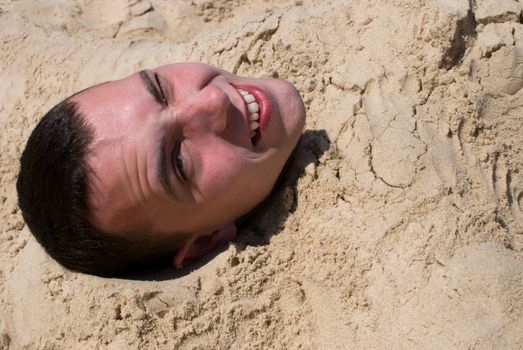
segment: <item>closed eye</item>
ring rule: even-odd
[[[167,100],[164,92],[164,88],[162,87],[161,80],[160,76],[156,73],[154,73],[154,80],[148,75],[146,71],[139,71],[139,75],[143,82],[148,92],[154,97],[155,101],[165,107],[167,106]]]
[[[168,101],[165,94],[160,77],[159,76],[155,71],[154,76],[156,82],[156,86],[158,87],[159,96],[161,97],[161,103],[163,106],[167,106],[168,105]]]

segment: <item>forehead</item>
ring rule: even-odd
[[[132,205],[133,200],[128,189],[129,184],[125,182],[128,158],[132,154],[134,144],[144,138],[151,140],[154,135],[150,135],[152,129],[151,125],[156,118],[152,118],[156,109],[151,97],[145,88],[138,73],[125,78],[97,85],[78,94],[71,99],[78,104],[80,111],[88,124],[92,126],[94,133],[94,137],[89,149],[87,161],[91,170],[89,197],[92,218],[101,229],[109,229],[119,231],[124,231],[128,228],[126,224],[140,225],[140,222],[130,222],[128,213],[133,211]],[[118,209],[113,211],[108,208],[106,203],[111,203],[111,208]]]
[[[157,122],[157,115],[160,110],[153,97],[146,87],[139,74],[135,73],[129,77],[95,86],[75,96],[72,100],[77,103],[79,109],[88,124],[92,126],[94,133],[94,141],[91,146],[91,152],[101,142],[114,141],[119,138],[128,142],[137,141],[136,136],[144,137],[149,125]]]
[[[139,95],[143,93],[143,85],[138,74],[134,74],[124,78],[99,84],[82,91],[74,95],[70,98],[77,103],[82,113],[89,119],[96,119],[110,115],[124,111],[135,102],[140,102],[136,100]],[[99,120],[92,120],[96,122]]]

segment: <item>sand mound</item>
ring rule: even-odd
[[[168,0],[118,1],[0,0],[0,87],[0,200],[1,206],[0,249],[0,348],[97,348],[124,349],[153,348],[207,349],[250,348],[297,349],[392,348],[517,349],[523,346],[523,33],[521,0],[435,0],[421,6],[419,1],[324,1]],[[300,144],[296,165],[303,170],[278,203],[236,241],[192,270],[173,273],[142,274],[129,279],[104,279],[68,272],[46,256],[25,227],[16,204],[15,183],[20,152],[30,132],[43,113],[64,96],[95,83],[123,76],[139,69],[177,61],[197,61],[210,63],[246,76],[279,76],[293,82],[302,92],[307,110],[307,130]]]

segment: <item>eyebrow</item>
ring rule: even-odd
[[[154,98],[156,102],[162,105],[163,105],[163,99],[155,84],[147,73],[146,70],[139,71],[139,75],[143,83],[148,91]]]
[[[156,154],[158,155],[156,165],[157,163],[157,177],[160,183],[167,194],[174,199],[178,201],[178,199],[172,187],[170,186],[169,181],[166,158],[166,151],[167,137],[165,133],[163,133],[160,140]],[[138,73],[144,85],[150,94],[155,98],[156,102],[162,104],[162,98],[160,95],[151,79],[144,69]]]

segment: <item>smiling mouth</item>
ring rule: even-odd
[[[247,122],[249,129],[248,131],[252,145],[257,146],[264,137],[264,135],[272,119],[272,105],[270,97],[262,87],[255,85],[234,84],[234,86],[242,97],[247,109]]]
[[[247,91],[240,88],[237,88],[238,91],[246,104],[248,113],[249,125],[251,142],[255,145],[255,142],[259,133],[259,125],[260,127],[259,120],[260,116],[259,115],[259,104],[254,96]]]

